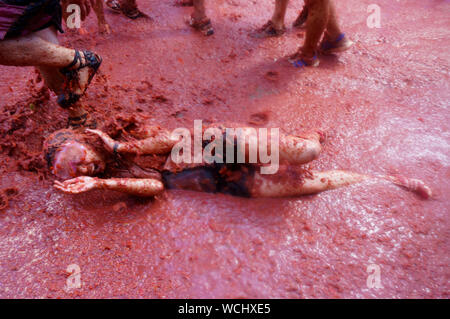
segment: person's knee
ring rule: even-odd
[[[58,38],[57,35],[57,31],[55,27],[53,26],[50,27],[36,32],[35,31],[35,35],[44,40],[54,44],[59,44]]]
[[[308,141],[307,148],[308,152],[308,157],[310,161],[314,160],[318,158],[321,152],[321,146],[320,142],[316,141]]]
[[[57,95],[61,93],[62,85],[64,80],[58,70],[54,68],[48,67],[36,67],[43,79],[46,86]]]

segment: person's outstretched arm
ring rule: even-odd
[[[102,131],[98,130],[87,129],[86,131],[96,135],[104,142],[105,146],[110,152],[119,153],[147,154],[166,154],[170,152],[172,148],[178,141],[178,139],[172,139],[170,133],[166,131],[162,131],[155,135],[141,140],[137,140],[129,142],[118,142],[113,139],[108,135]]]
[[[128,194],[145,197],[155,196],[164,190],[164,186],[161,181],[154,179],[145,179],[123,178],[102,179],[93,177],[83,176],[61,182],[59,181],[54,181],[54,187],[62,192],[70,194],[77,194],[96,189],[101,189],[117,191]]]

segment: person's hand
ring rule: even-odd
[[[91,9],[90,1],[88,0],[61,0],[61,2],[63,14],[64,19],[66,19],[68,15],[67,10],[67,6],[71,4],[79,5],[80,9],[80,15],[81,21],[84,21],[89,14]]]
[[[68,180],[63,182],[57,181],[54,182],[54,187],[59,190],[65,193],[70,194],[77,194],[89,191],[96,188],[100,185],[100,181],[96,178],[86,176],[83,176]]]
[[[86,132],[93,134],[99,137],[104,143],[106,148],[111,152],[115,151],[114,150],[114,146],[116,143],[117,142],[110,137],[110,136],[103,132],[99,130],[90,129],[86,129]]]

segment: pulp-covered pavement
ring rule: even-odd
[[[101,73],[91,85],[84,100],[102,129],[125,128],[137,118],[171,128],[192,126],[195,118],[207,123],[226,121],[259,127],[276,127],[293,134],[321,128],[327,135],[322,154],[309,167],[320,170],[345,169],[368,174],[399,174],[424,180],[433,190],[433,198],[425,200],[392,184],[371,182],[299,198],[275,199],[253,199],[187,191],[168,191],[154,199],[139,199],[118,193],[97,191],[77,196],[65,195],[52,188],[52,176],[46,173],[39,156],[44,138],[54,131],[66,127],[67,113],[56,105],[55,96],[43,94],[32,68],[0,67],[1,202],[0,221],[0,297],[63,298],[379,298],[449,298],[450,121],[449,102],[450,2],[442,0],[376,1],[381,10],[381,28],[369,28],[367,24],[369,0],[336,1],[342,27],[355,44],[350,50],[337,56],[322,57],[319,68],[296,69],[286,60],[303,42],[305,32],[290,27],[302,5],[302,1],[291,1],[286,18],[288,32],[281,38],[260,39],[250,35],[270,18],[274,1],[216,0],[206,3],[216,32],[212,37],[205,37],[189,28],[184,21],[193,8],[175,6],[173,1],[138,1],[141,10],[149,14],[154,20],[130,20],[106,10],[106,17],[113,30],[111,35],[98,35],[94,14],[82,25],[89,33],[83,36],[70,32],[60,37],[66,46],[94,50],[104,58]],[[73,269],[80,269],[80,287],[74,284]]]

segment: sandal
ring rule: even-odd
[[[313,57],[314,58],[305,58],[301,53],[297,53],[295,54],[289,58],[289,62],[291,62],[292,63],[294,67],[299,68],[310,66],[311,67],[317,67],[320,63],[316,53]]]
[[[74,129],[82,127],[88,127],[86,128],[96,129],[97,125],[96,121],[91,118],[91,116],[87,113],[85,113],[80,116],[70,117],[68,119],[67,127]],[[89,124],[88,122],[89,119]]]
[[[92,52],[88,51],[83,51],[84,59],[87,60],[83,64],[82,59],[79,51],[75,50],[75,55],[74,59],[71,64],[64,68],[59,71],[65,76],[66,80],[63,86],[63,92],[58,97],[58,103],[62,108],[67,108],[77,102],[80,98],[86,91],[90,83],[97,72],[102,62],[102,58],[98,55]],[[90,70],[88,80],[81,94],[75,93],[73,92],[73,88],[80,87],[79,80],[79,71],[87,66]],[[70,69],[77,64],[78,62],[79,64],[77,69]]]
[[[214,34],[214,30],[212,26],[211,20],[208,18],[206,18],[200,21],[196,21],[194,18],[190,17],[187,22],[189,26],[190,26],[195,29],[202,32],[205,36],[209,36]]]
[[[108,7],[114,11],[119,12],[121,12],[121,7],[119,1],[115,0],[107,0],[105,3],[107,7]]]
[[[324,39],[320,45],[320,49],[321,53],[326,54],[331,54],[345,51],[349,49],[353,44],[353,41],[349,40],[345,35],[345,33],[341,33],[337,39],[335,41],[331,42]]]
[[[142,17],[150,18],[148,16],[140,11],[136,8],[132,8],[131,10],[126,10],[126,8],[122,8],[118,0],[108,0],[105,2],[108,7],[114,11],[120,13],[122,13],[127,17],[133,20]]]
[[[71,128],[78,128],[82,126],[84,126],[87,121],[88,113],[85,113],[80,116],[70,117],[69,116],[67,126]]]
[[[271,21],[273,20],[270,20],[262,26],[257,32],[260,37],[277,37],[283,35],[286,31],[286,27],[285,29],[284,25],[282,29],[279,29],[275,28],[274,23]]]
[[[127,17],[134,20],[141,17],[149,18],[149,16],[143,13],[137,9],[129,11],[123,11],[122,9],[122,13]]]
[[[297,28],[301,28],[305,23],[307,21],[308,15],[308,8],[305,6],[304,6],[298,17],[296,19],[293,24],[293,27]]]

